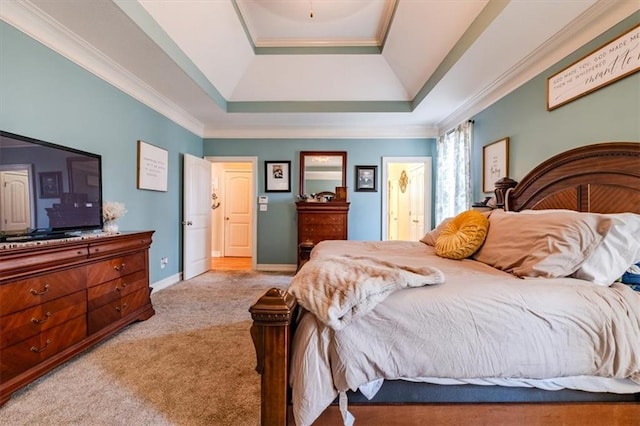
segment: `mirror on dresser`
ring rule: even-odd
[[[300,151],[300,184],[299,188],[300,194],[315,194],[325,192],[335,193],[337,187],[346,187],[346,151]]]

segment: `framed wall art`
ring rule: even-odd
[[[138,145],[137,184],[138,189],[144,189],[158,191],[167,191],[168,174],[168,151],[163,149],[139,140]]]
[[[637,51],[640,34],[640,24],[623,34],[551,76],[547,80],[547,110],[552,110],[601,88],[625,77],[640,71],[640,56]]]
[[[360,192],[377,192],[377,166],[355,166],[356,172],[355,174],[356,178],[356,187],[355,191]]]
[[[495,182],[504,177],[508,177],[508,172],[509,137],[504,138],[483,147],[482,163],[483,179],[482,190],[486,193],[493,192],[495,188]]]
[[[62,190],[61,186],[62,184],[62,172],[39,172],[40,198],[60,198]]]
[[[290,171],[291,161],[265,161],[265,192],[291,192],[291,176]]]

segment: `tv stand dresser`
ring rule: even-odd
[[[148,319],[155,313],[150,300],[148,249],[151,245],[153,230],[110,235],[100,234],[34,243],[0,243],[0,406],[8,401],[12,393],[58,366],[84,350],[112,335],[133,322]]]

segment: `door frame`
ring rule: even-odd
[[[253,201],[251,223],[252,252],[251,257],[252,270],[257,270],[257,249],[258,245],[257,236],[257,214],[258,178],[258,156],[205,156],[204,158],[212,163],[239,163],[237,162],[251,163],[251,170],[253,177],[253,194],[252,192]]]
[[[382,157],[382,173],[381,177],[382,199],[381,226],[381,241],[387,240],[388,228],[387,220],[388,216],[388,198],[387,183],[389,175],[389,163],[407,163],[424,164],[425,170],[425,195],[424,199],[425,205],[425,232],[431,228],[432,216],[432,206],[433,198],[432,194],[433,176],[433,157],[427,156],[420,156],[408,157],[405,156],[401,157]]]

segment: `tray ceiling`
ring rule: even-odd
[[[433,137],[491,104],[637,10],[637,3],[584,0],[556,2],[520,0],[503,1],[341,0],[173,0],[104,0],[87,2],[72,0],[3,0],[0,12],[2,19],[202,137]]]

